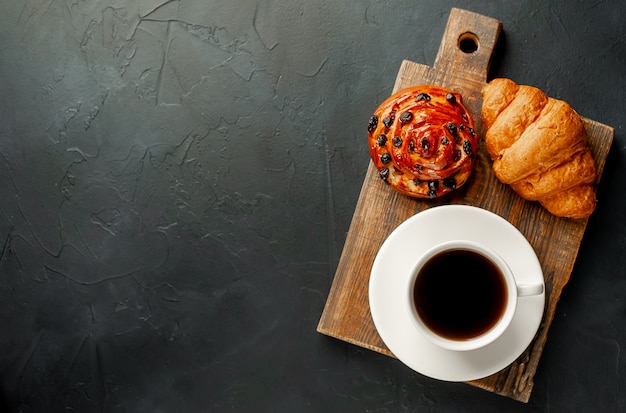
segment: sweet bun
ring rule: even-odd
[[[378,171],[381,178],[396,190],[408,196],[420,198],[435,198],[448,193],[462,186],[471,174],[477,150],[477,141],[472,117],[462,104],[462,96],[458,93],[439,87],[430,85],[425,85],[407,88],[396,92],[382,103],[375,111],[368,124],[368,141],[371,158]]]

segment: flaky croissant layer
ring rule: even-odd
[[[485,146],[493,162],[493,171],[500,181],[509,185],[523,198],[539,202],[553,215],[574,218],[584,218],[592,213],[596,205],[595,191],[596,171],[595,161],[587,144],[587,135],[582,119],[566,102],[548,97],[540,90],[531,86],[519,85],[508,79],[499,78],[492,81],[482,89],[483,102],[481,116],[486,129]]]

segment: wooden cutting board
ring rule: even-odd
[[[533,380],[561,292],[568,281],[575,262],[588,219],[570,219],[553,217],[537,203],[526,201],[496,179],[492,171],[490,159],[484,148],[484,127],[480,119],[481,89],[486,83],[489,66],[502,25],[498,20],[464,10],[452,8],[433,68],[405,60],[402,64],[393,91],[419,84],[434,84],[462,93],[464,104],[473,116],[480,141],[479,155],[471,178],[464,187],[440,199],[432,200],[413,199],[395,192],[379,178],[373,164],[369,164],[344,247],[325,307],[317,328],[318,332],[394,357],[378,335],[371,317],[368,299],[369,276],[374,259],[382,243],[397,226],[414,214],[437,205],[448,204],[464,204],[477,206],[493,212],[508,220],[524,234],[535,250],[543,268],[546,285],[546,304],[543,322],[531,345],[515,362],[496,374],[469,384],[527,403],[533,389]],[[597,164],[599,182],[614,135],[613,128],[584,118],[593,154]],[[363,144],[367,145],[366,124],[363,124]],[[373,113],[379,102],[372,102]],[[585,108],[573,108],[581,111]]]

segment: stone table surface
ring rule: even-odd
[[[501,412],[626,411],[626,174],[624,120],[626,116],[626,7],[622,1],[406,1],[355,1],[91,0],[5,0],[0,7],[0,412],[449,412]],[[533,394],[527,405],[462,383],[436,381],[411,370],[397,360],[315,332],[334,276],[368,163],[365,126],[374,108],[390,93],[402,59],[432,65],[451,7],[460,7],[501,20],[504,30],[489,74],[535,86],[568,103],[584,116],[615,128],[615,138],[598,192],[598,207],[589,221],[572,276],[563,293],[535,379]]]

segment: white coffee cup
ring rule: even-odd
[[[491,343],[503,334],[509,326],[515,314],[518,297],[538,295],[544,292],[544,282],[527,285],[517,283],[514,275],[506,261],[492,249],[482,244],[467,240],[456,240],[438,244],[421,255],[414,266],[408,283],[406,300],[415,326],[424,337],[441,348],[457,351],[468,351],[483,347]]]

